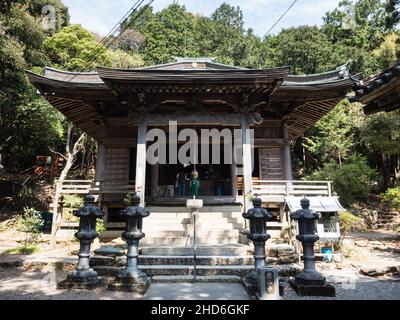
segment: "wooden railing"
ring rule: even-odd
[[[73,194],[77,195],[82,194],[88,194],[90,193],[94,195],[109,194],[127,194],[135,189],[135,181],[126,181],[109,180],[105,181],[77,180],[65,180],[62,182],[56,181],[56,188],[58,194]]]
[[[126,180],[122,181],[112,180],[97,181],[87,180],[64,180],[63,182],[56,181],[56,193],[53,204],[53,210],[52,243],[55,244],[55,236],[58,231],[63,225],[63,209],[60,205],[60,200],[63,195],[85,195],[90,194],[94,195],[98,207],[102,207],[102,204],[107,197],[112,197],[113,201],[116,197],[118,201],[122,201],[126,194],[135,190],[135,182]]]
[[[257,194],[259,196],[265,201],[274,201],[283,202],[285,197],[290,196],[332,196],[332,183],[329,181],[286,181],[254,180],[253,183],[253,194]]]

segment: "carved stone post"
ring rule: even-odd
[[[242,283],[250,295],[256,295],[260,299],[266,299],[268,293],[273,293],[274,297],[279,296],[279,279],[277,278],[277,274],[272,268],[266,268],[265,259],[266,261],[265,245],[270,236],[267,232],[267,221],[272,218],[272,214],[265,209],[261,207],[262,203],[261,198],[257,197],[253,200],[254,209],[249,209],[247,213],[243,213],[243,218],[250,220],[250,233],[247,238],[253,241],[254,245],[255,270],[250,273],[245,279],[242,279]],[[273,281],[266,281],[266,277],[272,277],[276,277]],[[273,288],[266,288],[266,286],[273,286]],[[278,284],[276,288],[274,287]]]
[[[290,282],[293,287],[300,296],[324,296],[335,297],[335,288],[331,285],[326,283],[326,278],[317,271],[315,266],[314,243],[320,239],[316,231],[316,221],[320,219],[321,214],[310,209],[310,201],[306,198],[300,201],[303,208],[290,215],[292,219],[298,222],[299,235],[296,238],[302,243],[303,249],[304,271],[296,275],[295,279],[291,279]]]
[[[199,217],[199,212],[201,208],[203,208],[204,202],[203,204],[203,200],[199,200],[194,197],[193,199],[188,199],[187,202],[186,206],[190,211],[190,220],[191,222],[188,230],[191,237],[191,243],[193,246],[193,250],[194,272],[194,282],[198,281],[197,280],[197,240],[196,242],[197,235],[196,234],[199,230],[200,224],[198,223]]]
[[[89,267],[90,249],[93,240],[97,238],[98,234],[96,231],[96,219],[102,217],[104,213],[98,208],[94,206],[94,202],[95,198],[91,195],[85,197],[85,203],[83,207],[73,213],[76,216],[80,218],[79,231],[74,235],[80,240],[80,250],[78,255],[79,257],[77,269],[68,275],[67,279],[58,284],[58,289],[86,289],[91,290],[97,287],[101,280],[99,278],[97,273]]]
[[[114,291],[123,291],[134,292],[144,294],[147,290],[151,282],[145,273],[138,268],[139,246],[139,241],[146,236],[142,231],[143,222],[143,218],[147,217],[151,214],[144,208],[139,206],[141,199],[136,193],[129,195],[129,201],[131,205],[119,213],[126,219],[126,229],[122,236],[127,243],[127,260],[126,267],[118,272],[115,283],[109,284],[108,289]]]

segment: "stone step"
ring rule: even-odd
[[[184,275],[189,276],[194,275],[194,266],[176,265],[139,265],[139,268],[149,276],[151,277],[156,276],[177,276]],[[227,275],[232,276],[232,275],[241,277],[245,276],[254,269],[254,266],[249,266],[233,265],[231,266],[197,266],[196,270],[198,276],[204,276]],[[101,276],[111,276],[115,275],[120,268],[111,266],[94,266],[93,269]]]
[[[179,206],[163,206],[149,205],[151,206],[147,206],[147,208],[151,214],[158,214],[179,213],[190,213],[190,211],[185,205]],[[241,207],[238,205],[221,205],[211,206],[205,205],[200,211],[200,213],[241,213]]]
[[[196,278],[196,282],[199,283],[240,283],[241,281],[241,277],[237,276],[218,275],[220,276],[197,276]],[[152,283],[193,283],[194,281],[194,276],[189,275],[191,276],[153,276],[152,279]]]
[[[394,219],[396,218],[380,218],[379,220],[378,218],[378,223],[391,223],[396,220]]]
[[[231,265],[254,265],[254,260],[253,256],[196,256],[196,265],[211,265],[209,266],[224,265],[226,266]],[[143,255],[139,257],[139,265],[185,265],[187,266],[194,265],[194,256],[143,256]],[[121,267],[126,265],[126,257],[118,257],[102,256],[94,255],[90,260],[91,266],[117,266]],[[267,258],[267,262],[271,262],[269,261],[272,260]]]
[[[232,266],[197,266],[196,271],[197,276],[209,277],[210,276],[232,276],[243,277],[249,274],[255,268],[252,266],[230,265]],[[153,266],[139,265],[139,268],[149,276],[151,277],[160,276],[194,276],[194,266],[168,265],[159,265]],[[303,269],[300,264],[291,264],[293,265],[278,266],[274,266],[278,271],[280,276],[294,276]],[[122,268],[106,266],[96,266],[93,268],[100,276],[111,277],[115,276],[116,273]]]
[[[144,245],[186,245],[190,245],[192,237],[187,236],[187,237],[172,236],[168,237],[153,237],[147,236],[140,241]],[[239,236],[200,236],[195,239],[198,244],[221,244],[238,243],[239,239]]]
[[[201,229],[196,231],[196,236],[200,238],[211,237],[238,237],[240,233],[239,230],[235,229],[236,230],[231,229],[225,230],[227,229],[205,229],[201,228]]]
[[[222,244],[210,245],[201,245],[197,247],[197,254],[200,256],[247,256],[249,247],[245,245],[234,243],[221,245]],[[141,249],[141,254],[144,256],[193,256],[193,248],[190,246],[143,246]]]

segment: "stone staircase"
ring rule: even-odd
[[[190,246],[193,242],[193,222],[190,214],[185,207],[148,207],[151,213],[149,218],[144,219],[143,224],[143,230],[146,236],[140,243],[145,246],[160,246],[164,245],[185,246]],[[196,225],[196,238],[197,244],[235,244],[243,242],[247,243],[246,239],[241,233],[245,226],[239,206],[212,206],[203,208],[199,215]],[[109,229],[100,235],[102,241],[112,240],[120,237],[124,227],[123,223],[108,224]]]
[[[254,269],[254,259],[251,253],[251,247],[240,244],[234,244],[226,245],[221,244],[217,245],[201,245],[198,247],[196,260],[196,274],[198,282],[240,282],[240,279],[245,276]],[[140,248],[139,268],[152,278],[153,282],[193,282],[195,273],[193,248],[185,246],[152,246]],[[124,267],[126,262],[125,251],[122,246],[118,247],[106,247],[95,251],[96,255],[91,258],[90,262],[92,267],[102,276],[108,278],[114,277],[118,269]],[[290,276],[296,274],[299,270],[299,266],[295,265],[278,265],[277,267],[282,276]],[[266,259],[268,264],[275,264],[279,261],[275,258],[270,257]]]
[[[390,208],[386,207],[381,209],[378,216],[377,227],[380,229],[388,229],[393,230],[394,226],[400,223],[400,213]]]

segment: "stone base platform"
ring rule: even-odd
[[[251,300],[260,300],[260,298],[258,296],[258,290],[257,286],[252,283],[249,282],[246,277],[242,277],[240,282],[243,287],[246,291],[248,295],[253,299]],[[279,285],[279,296],[282,297],[284,296],[284,287],[282,282],[280,280]]]
[[[289,282],[290,284],[299,296],[310,296],[331,297],[336,297],[336,291],[335,287],[331,284],[327,283],[323,284],[308,284],[310,285],[300,283],[298,282],[294,279],[290,279]]]
[[[57,289],[62,290],[74,290],[72,289],[81,290],[94,290],[102,286],[103,284],[103,278],[98,278],[94,280],[84,281],[75,281],[71,278],[67,278],[57,284]]]
[[[113,283],[109,283],[108,288],[108,290],[113,291],[117,291],[128,292],[137,293],[143,295],[146,293],[151,283],[151,279],[150,278],[148,279],[144,282],[138,282],[134,279],[124,278],[117,278]]]

